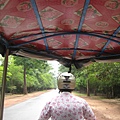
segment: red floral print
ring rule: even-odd
[[[57,98],[52,99],[52,101],[46,104],[42,111],[40,115],[39,120],[48,120],[51,116],[51,120],[85,120],[83,119],[90,120],[96,120],[96,118],[92,110],[88,104],[84,99],[74,96],[71,94],[67,92],[65,92],[61,93],[58,97],[57,95]]]
[[[72,7],[73,6],[79,1],[77,0],[62,0],[62,4],[68,7]]]
[[[118,8],[120,4],[119,3],[117,0],[110,0],[106,2],[105,5],[108,9],[113,9],[113,10]]]

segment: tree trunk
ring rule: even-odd
[[[112,85],[112,98],[114,98],[114,87]]]
[[[28,92],[27,93],[27,89],[26,76],[26,68],[24,64],[24,83],[23,94],[27,94]]]
[[[87,80],[87,96],[90,96],[89,84],[89,80]]]
[[[95,88],[94,91],[94,96],[97,96],[97,93]]]

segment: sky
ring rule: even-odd
[[[59,73],[58,74],[58,69],[60,65],[60,63],[56,61],[46,61],[52,66],[53,70],[50,72],[53,72],[55,75],[57,77]]]
[[[0,53],[0,58],[2,58],[1,54]],[[0,66],[2,62],[0,60]]]

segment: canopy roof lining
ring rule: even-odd
[[[26,18],[28,21],[27,17],[35,21],[36,16],[36,22],[30,23],[32,27],[35,23],[37,27],[32,29],[20,29],[12,34],[8,34],[9,29],[13,30],[17,28],[21,21],[25,21],[24,15],[20,13],[21,17],[17,17],[13,15],[8,15],[6,8],[10,5],[14,4],[13,0],[11,3],[6,1],[5,4],[8,6],[1,7],[1,14],[3,11],[3,15],[0,19],[0,33],[1,31],[0,40],[0,44],[6,47],[6,49],[10,49],[10,54],[15,55],[27,57],[33,57],[45,60],[56,60],[66,64],[72,63],[80,62],[87,63],[89,60],[93,62],[101,60],[104,57],[103,61],[108,60],[112,61],[114,59],[118,59],[120,52],[120,23],[119,19],[120,15],[118,14],[120,7],[118,4],[120,0],[113,1],[111,0],[105,1],[99,0],[93,1],[95,0],[82,0],[80,1],[76,0],[72,3],[65,1],[61,0],[60,3],[55,0],[51,3],[52,2],[38,1],[33,0],[27,1],[23,1],[21,2],[17,0],[15,4],[18,4],[17,8],[19,12],[26,13]],[[14,24],[16,27],[8,24],[6,20],[10,20],[12,19],[15,23]],[[109,20],[107,20],[107,14],[112,18]],[[68,13],[67,14],[68,10],[73,11],[74,15],[72,13]],[[62,20],[62,19],[65,14],[67,19]],[[56,6],[65,10],[56,9]],[[58,27],[53,26],[58,22]],[[101,12],[103,12],[101,8],[103,8],[106,14]],[[31,16],[28,14],[32,9]],[[92,20],[95,22],[95,25],[89,23],[93,23]],[[70,19],[70,15],[75,17],[71,18]],[[109,6],[112,4],[117,6]],[[28,8],[24,8],[25,4]],[[113,29],[107,29],[108,27]],[[73,28],[68,29],[73,26]],[[60,20],[62,21],[59,24]],[[77,22],[78,24],[76,27]],[[47,24],[50,23],[50,25]]]

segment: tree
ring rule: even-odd
[[[120,73],[119,75],[120,69],[120,63],[116,62],[112,63],[101,63],[95,62],[97,63],[94,63],[86,67],[82,67],[81,69],[77,69],[74,67],[72,67],[72,71],[71,72],[75,75],[76,79],[76,90],[80,90],[78,91],[83,92],[87,91],[88,96],[90,93],[94,93],[94,95],[98,95],[96,94],[99,93],[105,95],[109,98],[113,98],[118,96],[119,98],[120,94],[119,95],[120,87]]]
[[[117,91],[120,90],[119,87],[120,89],[120,74],[119,76],[120,68],[120,63],[114,62],[116,63],[106,63],[102,64],[103,68],[100,69],[102,69],[99,73],[97,77],[98,77],[98,78],[101,82],[99,83],[101,83],[99,88],[100,88],[101,91],[104,91],[104,95],[105,93],[107,97],[110,98],[114,98],[116,93],[116,91]],[[116,89],[117,87],[117,90]]]
[[[24,85],[26,80],[26,84],[27,92],[31,92],[40,90],[49,88],[53,88],[54,82],[55,81],[52,73],[48,71],[52,70],[51,69],[50,65],[45,61],[33,59],[26,58],[14,56],[9,56],[7,77],[6,88],[6,92],[13,93],[23,93],[23,88],[25,88],[26,87]],[[1,63],[0,68],[0,74],[1,80],[2,80],[2,77],[3,67]],[[2,81],[0,81],[0,86],[1,84]],[[25,92],[24,90],[24,94],[26,94]],[[24,63],[26,64],[23,64]]]
[[[23,80],[22,82],[23,78],[23,74],[21,73],[23,73],[22,66],[18,66],[14,64],[14,59],[11,55],[9,58],[8,64],[8,68],[6,69],[8,69],[7,76],[7,80],[6,87],[7,85],[6,90],[6,91],[12,93],[17,93],[19,89],[18,89],[19,87],[20,89],[23,84]]]
[[[43,78],[41,77],[42,78],[38,77],[42,74],[48,73],[51,68],[47,63],[47,61],[45,61],[33,59],[20,57],[14,57],[15,61],[16,66],[17,65],[21,65],[24,69],[24,94],[27,94],[27,83],[30,83],[27,81],[26,83],[26,79],[28,79],[28,77],[31,81],[30,76],[31,76],[35,79],[33,81],[37,81],[38,80],[40,83],[39,79],[40,80]],[[46,80],[45,78],[43,83],[45,83],[45,79]],[[47,74],[46,77],[47,79]],[[37,79],[34,78],[36,77]]]
[[[1,91],[2,82],[3,70],[3,66],[0,66],[0,89]]]
[[[61,64],[58,71],[61,73],[66,72],[70,71],[68,70],[70,69],[66,67],[62,65]]]

